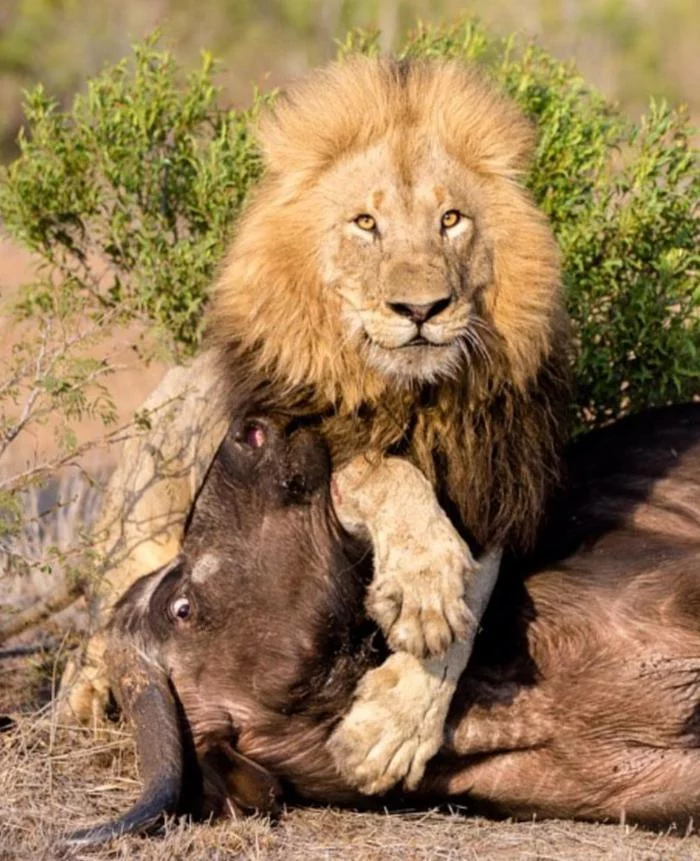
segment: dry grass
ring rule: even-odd
[[[495,822],[467,816],[464,811],[428,811],[393,814],[361,813],[331,809],[288,809],[276,825],[261,819],[194,824],[172,820],[162,835],[149,838],[122,838],[103,848],[74,850],[63,856],[57,842],[67,830],[122,813],[138,793],[139,786],[130,734],[118,728],[105,729],[100,735],[57,727],[50,710],[19,718],[15,729],[0,735],[0,860],[67,858],[103,860],[137,858],[146,861],[164,861],[171,859],[272,859],[288,861],[307,859],[352,859],[356,861],[386,861],[392,859],[466,859],[535,859],[565,861],[597,859],[665,861],[672,859],[700,859],[700,837],[655,834],[622,825],[601,825],[561,822]]]

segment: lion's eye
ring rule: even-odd
[[[442,215],[441,222],[442,229],[450,229],[456,226],[462,220],[462,216],[460,212],[456,210],[449,210]]]
[[[376,227],[376,220],[371,215],[367,214],[359,214],[354,220],[355,224],[362,230],[367,231],[373,231]]]
[[[170,608],[173,617],[183,621],[189,619],[191,611],[190,601],[184,597],[180,597],[173,601]]]

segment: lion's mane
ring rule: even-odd
[[[208,326],[210,340],[220,352],[227,376],[246,380],[265,405],[320,424],[330,444],[336,467],[363,450],[406,456],[433,481],[442,504],[476,546],[499,542],[521,547],[532,540],[546,495],[558,476],[558,461],[568,390],[568,332],[560,282],[559,256],[550,228],[519,181],[532,152],[534,136],[530,123],[476,71],[457,62],[403,62],[355,58],[316,73],[298,88],[278,100],[259,128],[266,170],[243,215],[214,292]],[[457,377],[432,384],[398,385],[367,366],[342,329],[339,300],[324,283],[318,260],[319,244],[323,239],[307,194],[332,165],[349,154],[361,152],[390,133],[409,138],[418,132],[435,135],[452,158],[489,183],[488,217],[491,224],[492,281],[478,298],[481,317],[488,322],[487,355],[474,355]]]

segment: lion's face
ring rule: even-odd
[[[405,140],[388,140],[341,162],[325,174],[315,190],[327,240],[322,243],[322,277],[327,287],[339,297],[345,339],[363,353],[372,369],[396,381],[434,381],[457,374],[474,352],[485,349],[482,338],[486,323],[479,314],[479,300],[492,279],[492,268],[481,210],[478,180],[437,145],[412,147],[410,165],[403,151]]]
[[[556,474],[560,423],[566,392],[568,337],[557,247],[550,226],[521,181],[534,147],[534,130],[520,111],[474,68],[455,61],[415,61],[354,57],[319,70],[281,99],[260,121],[259,138],[266,170],[245,211],[217,285],[209,315],[209,332],[233,380],[243,378],[287,411],[318,417],[337,466],[363,451],[406,453],[431,481],[439,481],[470,532],[486,545],[517,533],[525,543],[533,534],[545,494]]]
[[[210,325],[219,342],[252,359],[257,372],[283,390],[313,390],[320,402],[353,411],[363,404],[378,404],[388,395],[409,396],[415,382],[461,387],[473,394],[475,378],[494,390],[504,381],[524,391],[551,352],[564,319],[557,249],[550,228],[522,185],[521,176],[534,142],[530,123],[474,71],[457,63],[398,64],[392,61],[356,58],[318,72],[266,116],[260,130],[266,172],[243,216],[215,294]]]

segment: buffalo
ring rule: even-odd
[[[362,796],[337,774],[326,741],[350,706],[363,675],[387,658],[387,644],[364,612],[364,596],[372,575],[372,548],[344,531],[333,510],[329,453],[318,433],[273,414],[239,415],[232,423],[196,500],[181,554],[170,564],[136,582],[118,602],[108,629],[107,659],[114,696],[134,726],[145,789],[131,810],[114,821],[72,833],[69,843],[96,843],[121,834],[150,831],[169,812],[198,816],[276,811],[283,799],[355,805],[458,802],[470,809],[517,817],[624,818],[652,826],[691,822],[700,812],[700,403],[648,411],[587,435],[569,448],[567,486],[553,502],[534,552],[526,558],[507,559],[452,705],[443,747],[414,793],[397,789],[380,798]]]

